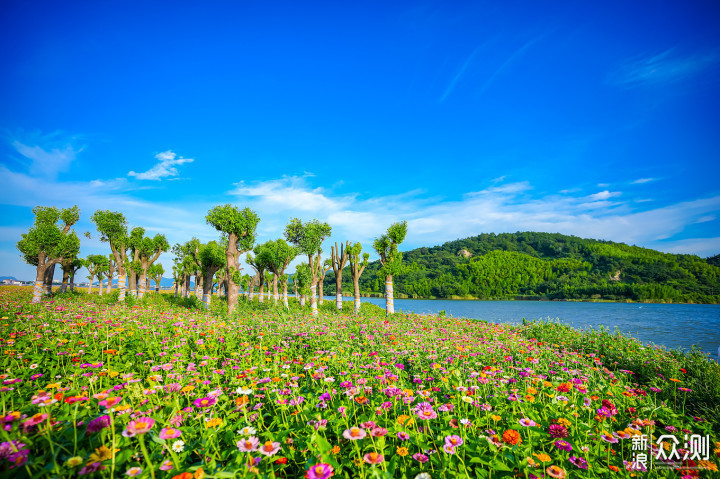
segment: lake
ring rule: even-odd
[[[598,328],[603,325],[612,332],[615,328],[646,343],[652,343],[672,349],[679,348],[688,350],[695,344],[717,361],[720,342],[720,305],[682,304],[604,303],[530,301],[486,301],[394,299],[395,310],[425,314],[435,314],[444,309],[448,316],[486,320],[490,322],[519,324],[522,320],[551,319],[581,329]],[[385,307],[385,298],[363,298],[362,301]],[[334,301],[334,296],[325,296],[326,300]],[[343,301],[352,301],[352,297],[344,297]]]

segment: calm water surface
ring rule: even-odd
[[[498,323],[502,322],[516,324],[523,320],[550,319],[581,329],[597,328],[604,326],[612,331],[616,328],[626,335],[630,335],[646,343],[652,343],[672,349],[679,348],[689,350],[692,345],[697,345],[714,359],[718,359],[718,349],[720,345],[720,305],[672,304],[596,303],[531,301],[482,301],[394,299],[396,311],[432,314],[444,310],[449,316],[480,319]],[[362,301],[385,307],[385,298],[362,298]],[[344,301],[352,301],[352,297],[344,297]],[[329,300],[334,300],[334,296],[325,296]]]

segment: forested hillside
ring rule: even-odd
[[[485,234],[446,243],[440,246],[414,249],[403,253],[407,272],[394,277],[396,294],[420,298],[473,297],[483,299],[591,299],[720,303],[720,269],[717,256],[705,259],[692,255],[668,254],[649,249],[623,244],[548,233],[519,232],[511,234]],[[384,280],[377,275],[379,262],[369,264],[360,281],[362,293],[383,293]],[[333,294],[335,289],[334,273],[327,273],[324,287],[327,294]],[[344,292],[352,291],[349,272],[343,273]]]

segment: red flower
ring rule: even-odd
[[[283,457],[284,458],[280,458],[275,461],[275,464],[287,464],[288,460],[287,458]]]
[[[685,374],[688,372],[683,368],[678,369],[683,373]]]

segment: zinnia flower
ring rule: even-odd
[[[142,473],[142,469],[139,467],[130,467],[125,473],[125,475],[132,477],[138,476]]]
[[[257,451],[264,455],[269,456],[275,455],[281,448],[280,443],[278,442],[266,441],[262,446],[257,449]]]
[[[193,400],[193,405],[199,408],[207,408],[211,407],[216,403],[216,399],[211,397],[205,397],[203,398],[199,398],[194,401]]]
[[[163,428],[159,434],[160,439],[174,439],[180,437],[181,433],[181,431],[177,429],[169,428]]]
[[[236,445],[240,451],[245,452],[251,452],[256,450],[259,443],[259,438],[252,436],[245,439],[238,441]]]
[[[352,427],[343,432],[343,437],[350,440],[356,440],[363,439],[367,434],[365,430],[357,427]]]
[[[305,476],[308,479],[327,479],[333,476],[334,470],[332,466],[328,464],[324,463],[320,463],[310,467],[307,472]]]
[[[522,440],[519,433],[515,430],[509,429],[504,432],[502,436],[503,441],[511,445],[516,445],[522,443]]]
[[[381,454],[374,452],[370,452],[372,453],[368,453],[363,456],[364,461],[369,464],[378,464],[384,462],[384,456]]]
[[[524,419],[520,419],[519,424],[525,427],[532,427],[537,425],[533,420],[526,418],[522,418]]]
[[[125,431],[121,434],[126,437],[134,437],[135,435],[144,434],[150,431],[154,424],[155,420],[149,417],[143,417],[130,421]]]
[[[445,437],[445,444],[453,448],[461,445],[464,443],[463,439],[459,436],[455,435],[449,435]]]
[[[572,446],[566,441],[562,440],[559,440],[554,443],[556,447],[560,449],[568,452],[572,450]]]
[[[550,477],[558,479],[562,479],[566,477],[566,471],[563,469],[557,466],[552,465],[554,466],[549,466],[546,470],[547,473]]]

